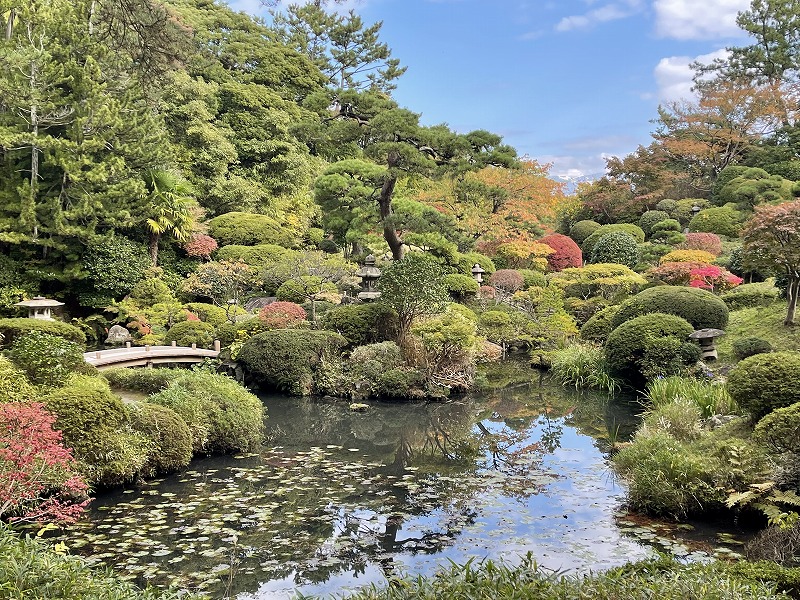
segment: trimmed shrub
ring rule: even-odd
[[[647,242],[646,243],[638,245],[639,257],[639,262],[636,267],[636,271],[642,271],[647,268],[652,266],[658,264],[661,257],[675,249],[670,245]]]
[[[647,289],[622,303],[612,322],[614,328],[638,316],[653,313],[665,313],[680,316],[691,324],[695,329],[712,328],[723,329],[727,325],[729,312],[727,307],[721,299],[710,292],[702,289],[676,286],[659,286]]]
[[[218,261],[243,262],[252,267],[260,269],[269,264],[273,264],[279,262],[289,255],[295,252],[278,245],[272,244],[259,244],[254,246],[234,245],[228,245],[221,248],[217,251],[215,256]]]
[[[580,338],[585,341],[604,342],[612,330],[612,319],[619,309],[619,305],[612,305],[604,308],[592,316],[580,329]]]
[[[261,244],[273,244],[287,248],[296,246],[299,241],[290,231],[273,218],[265,215],[241,212],[230,212],[215,217],[208,222],[210,235],[217,240],[220,246],[236,245],[253,246]]]
[[[699,250],[682,250],[674,250],[661,257],[660,262],[661,264],[669,262],[685,262],[704,263],[709,264],[714,261],[715,255],[705,251]]]
[[[700,211],[697,215],[693,217],[689,223],[689,228],[690,232],[704,232],[713,233],[721,236],[736,237],[740,234],[745,217],[745,215],[730,205],[708,208]]]
[[[401,389],[387,389],[381,378],[388,372],[396,370],[414,371],[405,365],[400,347],[394,342],[388,341],[379,343],[356,347],[347,360],[337,359],[325,360],[319,373],[318,389],[321,393],[358,400],[389,395],[402,397]],[[408,391],[409,385],[405,384],[402,388]],[[394,375],[389,379],[397,379]]]
[[[519,269],[518,272],[523,276],[523,285],[521,289],[527,289],[531,287],[545,287],[547,284],[547,277],[544,273],[530,269]]]
[[[633,268],[639,261],[638,243],[630,234],[620,231],[609,233],[600,238],[594,246],[590,260],[591,264],[610,263],[621,264]]]
[[[304,323],[307,315],[306,311],[298,304],[290,302],[277,301],[265,306],[260,310],[258,318],[270,329],[280,329],[297,327]]]
[[[623,232],[629,234],[638,243],[644,243],[645,237],[643,230],[637,225],[626,223],[620,223],[618,224],[611,224],[603,225],[594,231],[590,236],[585,239],[581,245],[582,252],[584,257],[588,256],[592,256],[595,245],[599,242],[601,238],[610,233]]]
[[[564,309],[575,319],[576,324],[580,327],[599,311],[608,306],[610,302],[606,299],[601,297],[594,297],[586,299],[572,297],[568,297],[563,300]]]
[[[640,216],[639,225],[644,232],[646,237],[650,236],[652,228],[655,224],[670,218],[670,214],[667,212],[659,210],[648,210]]]
[[[454,297],[459,298],[463,298],[469,294],[476,294],[480,287],[478,282],[471,276],[458,273],[443,275],[442,281],[448,292]]]
[[[207,259],[210,259],[210,255],[218,248],[218,244],[216,240],[210,236],[203,234],[195,234],[184,244],[184,249],[188,256]]]
[[[56,428],[61,430],[65,445],[73,449],[75,456],[81,463],[88,480],[100,486],[114,486],[130,481],[138,474],[145,463],[150,444],[146,437],[130,428],[128,412],[121,399],[111,392],[106,381],[100,378],[84,376],[73,376],[66,386],[52,392],[43,398],[45,405],[56,417]]]
[[[215,328],[212,324],[199,321],[185,321],[177,323],[170,328],[164,337],[165,344],[168,345],[175,341],[178,346],[184,346],[189,347],[194,343],[199,348],[210,348],[213,343],[214,339]]]
[[[677,202],[673,199],[664,199],[655,204],[655,210],[662,211],[668,213],[670,217],[675,217],[672,213],[676,210],[677,206]]]
[[[34,399],[37,394],[35,387],[29,382],[24,372],[18,368],[6,357],[0,355],[0,402],[26,402]]]
[[[498,291],[501,291],[507,294],[511,294],[523,288],[524,283],[524,279],[522,275],[519,271],[512,269],[501,269],[496,271],[489,278],[488,283]]]
[[[254,335],[244,343],[239,356],[239,360],[250,376],[260,385],[300,396],[311,394],[314,388],[314,375],[322,358],[326,353],[339,351],[347,342],[343,336],[329,331],[320,331],[295,329],[293,330],[273,330]]]
[[[197,302],[192,302],[184,305],[185,308],[200,319],[200,321],[211,324],[216,328],[227,322],[226,309],[212,304]],[[243,309],[241,312],[244,313]]]
[[[497,269],[491,258],[483,254],[476,252],[468,252],[466,253],[458,253],[455,265],[461,274],[472,276],[472,269],[475,264],[479,264],[484,271],[484,276],[488,277]]]
[[[775,453],[784,453],[788,452],[800,455],[800,401],[788,406],[776,409],[758,421],[754,429],[753,434],[755,440],[766,445]]]
[[[749,412],[754,420],[760,419],[776,409],[789,406],[797,402],[798,390],[797,384],[800,379],[800,352],[790,352],[786,351],[755,355],[744,359],[735,366],[729,374],[727,382],[729,392],[736,402],[745,410]]]
[[[697,346],[685,341],[694,328],[684,319],[673,314],[654,313],[641,315],[628,320],[612,330],[607,339],[605,346],[606,359],[612,373],[635,381],[661,375],[668,375],[681,372],[692,358],[691,351],[695,361],[700,352]],[[669,363],[660,363],[665,357],[669,359]]]
[[[39,331],[33,331],[16,338],[8,353],[9,358],[19,367],[24,370],[29,380],[34,384],[55,387],[62,385],[72,373],[82,367],[87,368],[83,354],[83,347],[64,338]]]
[[[574,224],[569,231],[569,237],[575,241],[578,246],[582,245],[585,240],[598,229],[601,227],[601,224],[592,220],[582,220]]]
[[[566,297],[578,297],[587,298],[591,296],[601,296],[608,299],[614,299],[628,295],[647,283],[646,279],[633,271],[628,266],[612,263],[604,264],[590,264],[580,268],[569,268],[548,277],[549,282],[563,290]]]
[[[550,271],[560,271],[565,268],[576,267],[582,266],[583,256],[579,245],[570,237],[558,233],[554,233],[542,238],[538,241],[551,247],[555,252],[547,256],[548,267]]]
[[[323,279],[317,276],[302,276],[296,279],[287,280],[278,287],[276,291],[276,297],[278,301],[300,304],[322,292],[337,293],[338,290],[335,284],[323,281]]]
[[[757,337],[747,337],[735,340],[732,344],[732,350],[735,357],[740,360],[759,354],[768,353],[772,351],[772,345],[767,341]]]
[[[141,475],[148,477],[172,473],[181,469],[190,463],[192,456],[192,435],[185,421],[173,410],[167,407],[149,403],[134,403],[128,406],[131,427],[145,436],[150,442],[146,459],[140,470]]]
[[[113,388],[141,392],[147,394],[153,394],[167,388],[173,381],[181,376],[182,372],[176,369],[160,368],[125,368],[120,367],[103,370],[100,374],[109,384]]]
[[[52,335],[61,337],[69,341],[85,345],[86,337],[83,331],[73,325],[59,321],[51,321],[39,319],[21,318],[6,318],[0,320],[0,342],[3,346],[8,347],[13,343],[15,339],[32,331],[37,331]]]
[[[344,337],[348,346],[360,346],[389,340],[394,338],[396,331],[396,315],[392,310],[379,302],[350,305],[341,305],[333,308],[324,315],[322,321],[322,327],[327,330],[336,332]]]
[[[679,248],[689,250],[698,250],[707,252],[716,257],[722,253],[722,242],[718,235],[711,233],[694,232],[685,234],[685,240]]]
[[[735,310],[746,308],[765,306],[769,306],[779,298],[780,292],[777,288],[770,284],[760,283],[740,285],[733,290],[721,295],[721,299],[726,303],[730,310]]]
[[[185,422],[192,434],[192,448],[195,453],[217,453],[252,452],[260,447],[263,435],[264,408],[260,400],[235,381],[224,375],[199,371],[190,371],[184,373],[167,388],[149,398],[149,402],[173,409]]]

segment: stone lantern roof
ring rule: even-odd
[[[28,308],[29,312],[28,318],[48,320],[52,320],[51,313],[51,309],[57,308],[65,304],[61,302],[53,299],[48,299],[42,296],[36,296],[29,300],[19,302],[14,305],[17,306]]]

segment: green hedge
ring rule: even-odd
[[[340,305],[325,313],[322,319],[322,328],[339,333],[346,339],[348,346],[358,346],[390,340],[394,338],[396,330],[396,313],[380,302],[351,305]]]
[[[272,244],[258,244],[254,246],[238,245],[227,245],[218,249],[215,254],[215,258],[220,261],[243,262],[255,268],[262,268],[267,265],[273,264],[282,260],[288,254],[294,252],[278,245]]]
[[[695,345],[685,341],[694,328],[685,319],[671,314],[653,313],[636,317],[623,323],[611,331],[605,345],[605,354],[608,365],[614,374],[635,382],[658,375],[667,375],[679,372],[693,357],[695,361],[699,355],[699,348]],[[665,355],[670,359],[668,363],[659,364]]]
[[[178,346],[190,347],[194,343],[199,348],[210,348],[213,344],[215,332],[215,328],[212,324],[199,321],[186,321],[177,323],[170,328],[164,336],[164,343],[168,345],[175,341]]]
[[[182,372],[176,369],[158,368],[128,368],[118,367],[104,370],[100,373],[109,383],[111,387],[124,390],[136,391],[148,394],[153,394],[167,388],[171,382],[180,377]]]
[[[645,290],[623,302],[612,321],[612,328],[616,328],[623,323],[641,315],[652,313],[664,313],[676,315],[681,317],[693,325],[695,329],[712,328],[723,329],[727,325],[729,313],[727,306],[721,299],[708,291],[696,288],[677,286],[657,286]]]
[[[732,346],[733,354],[737,359],[741,360],[757,354],[768,353],[772,351],[772,345],[767,341],[757,337],[746,337],[733,341]]]
[[[242,348],[238,358],[248,374],[258,385],[283,391],[293,395],[310,395],[314,389],[314,375],[324,354],[328,352],[337,353],[348,342],[343,336],[329,331],[313,330],[285,329],[264,332],[253,336],[247,340]]]
[[[43,398],[44,405],[57,417],[55,427],[62,431],[65,445],[73,449],[75,457],[79,460],[88,479],[99,486],[113,486],[132,480],[140,471],[145,462],[149,447],[147,438],[129,427],[129,415],[121,399],[113,394],[104,379],[85,376],[73,376],[68,385],[52,392]]]
[[[32,331],[38,331],[52,335],[58,336],[79,344],[85,344],[86,337],[83,331],[72,325],[61,321],[24,318],[5,318],[0,320],[0,335],[2,335],[0,342],[3,346],[7,347],[11,345],[16,338]]]
[[[192,436],[192,448],[195,453],[216,453],[251,452],[260,448],[263,435],[264,408],[259,398],[227,376],[200,371],[188,371],[172,382],[168,388],[150,397],[148,401],[174,410],[187,424]]]
[[[798,382],[800,382],[800,352],[790,352],[786,351],[754,355],[739,362],[729,373],[727,383],[729,392],[736,402],[745,410],[749,412],[754,420],[760,419],[776,409],[790,406],[798,401]]]
[[[190,429],[182,417],[170,408],[150,403],[133,403],[128,407],[131,425],[133,429],[143,434],[151,442],[145,463],[141,468],[140,473],[147,478],[162,474],[169,474],[189,465],[192,458],[193,441]]]
[[[721,298],[729,308],[731,310],[736,310],[746,308],[765,306],[769,306],[779,298],[780,292],[777,288],[766,283],[760,283],[744,284],[737,287],[732,290],[721,295]]]

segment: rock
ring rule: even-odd
[[[110,345],[123,345],[124,343],[132,340],[130,332],[125,328],[120,325],[114,325],[109,330],[108,335],[105,341],[105,344]]]
[[[360,403],[352,403],[348,406],[350,410],[356,412],[363,412],[369,409],[369,405],[368,404]]]

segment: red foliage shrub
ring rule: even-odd
[[[713,265],[706,265],[706,266],[695,268],[690,273],[689,286],[705,289],[714,292],[720,292],[725,291],[737,286],[742,283],[743,279],[733,274],[721,267]]]
[[[0,404],[0,518],[8,518],[13,521],[72,523],[78,519],[89,501],[86,497],[88,486],[85,481],[77,472],[77,464],[70,451],[63,446],[61,432],[54,429],[55,417],[40,403],[26,403],[10,402]]]
[[[295,303],[283,301],[276,301],[262,308],[259,314],[259,319],[265,323],[270,329],[282,329],[295,327],[305,320],[307,313],[302,307]]]
[[[480,286],[479,291],[479,298],[484,299],[494,299],[496,296],[496,290],[494,287],[486,285],[487,286]]]
[[[511,294],[519,290],[523,287],[524,281],[523,275],[514,269],[501,269],[494,272],[488,279],[488,283],[498,291]]]
[[[198,322],[202,320],[195,314],[191,312],[187,312],[186,315],[187,319],[185,320],[190,321]]]
[[[685,241],[678,247],[681,249],[706,251],[716,256],[720,255],[722,251],[722,243],[720,237],[713,233],[696,233],[685,233]]]
[[[210,236],[202,234],[198,234],[192,236],[183,247],[189,256],[209,259],[212,252],[214,252],[218,247],[217,241]]]
[[[565,268],[578,267],[582,267],[582,251],[572,238],[565,235],[555,233],[544,237],[538,241],[551,247],[555,252],[547,256],[548,266],[551,271],[560,271]]]
[[[647,271],[646,275],[651,279],[657,281],[670,285],[688,285],[690,278],[691,270],[708,266],[706,263],[692,262],[666,262]]]

